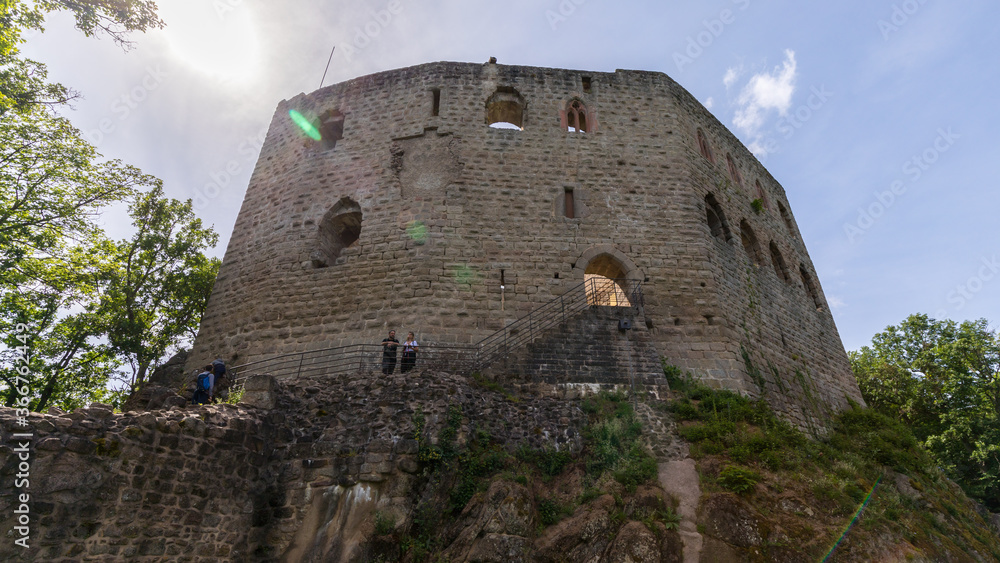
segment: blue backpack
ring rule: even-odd
[[[209,376],[212,375],[208,372],[203,372],[199,374],[197,381],[197,387],[199,390],[210,391],[211,385]]]

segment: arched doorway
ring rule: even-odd
[[[585,278],[588,304],[602,306],[631,306],[628,295],[627,273],[624,266],[619,261],[609,254],[601,254],[592,259],[588,264],[585,271]]]

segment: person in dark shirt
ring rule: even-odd
[[[397,358],[397,349],[399,342],[395,337],[395,330],[390,330],[387,338],[382,341],[383,350],[382,363],[382,370],[384,375],[392,375],[395,369]]]

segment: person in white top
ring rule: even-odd
[[[403,349],[401,367],[401,372],[405,373],[413,369],[415,364],[418,345],[413,332],[408,332],[407,338],[403,344]]]

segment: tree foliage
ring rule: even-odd
[[[77,94],[63,85],[48,83],[45,65],[22,57],[18,48],[24,41],[25,31],[42,31],[46,12],[66,10],[74,14],[77,29],[88,36],[106,35],[123,48],[131,48],[129,33],[164,27],[156,12],[156,2],[149,0],[36,0],[32,2],[24,0],[0,0],[0,117],[10,110],[18,112],[28,111],[40,105],[57,105],[73,99]]]
[[[114,400],[113,384],[129,392],[143,381],[151,365],[195,331],[218,269],[218,260],[206,258],[204,251],[218,240],[215,233],[195,219],[190,204],[164,198],[160,181],[118,161],[105,161],[54,108],[77,95],[64,85],[48,83],[44,64],[21,57],[19,49],[28,31],[41,31],[48,12],[67,10],[73,13],[77,29],[87,36],[104,35],[128,50],[130,33],[163,26],[152,0],[0,0],[0,272],[0,401],[9,405],[29,388],[32,408],[39,411],[52,404],[68,410],[96,400]],[[110,205],[130,200],[129,212],[136,231],[130,238],[116,242],[108,239],[95,221]]]
[[[94,221],[101,208],[129,197],[139,188],[159,185],[158,180],[116,160],[101,162],[95,148],[81,138],[80,133],[64,118],[56,116],[47,108],[39,107],[22,114],[14,113],[0,117],[0,269],[20,268],[26,257],[45,255],[58,256],[68,247],[67,240],[80,242],[98,231]]]
[[[949,475],[969,493],[995,511],[1000,510],[1000,332],[991,331],[985,319],[959,323],[949,320],[938,321],[921,314],[916,314],[874,336],[872,344],[850,354],[853,369],[864,397],[870,407],[907,423]]]
[[[211,292],[219,266],[219,260],[205,257],[203,250],[217,243],[218,236],[212,229],[203,227],[200,220],[195,218],[190,200],[183,202],[164,198],[160,187],[137,196],[129,209],[136,232],[131,239],[116,244],[101,307],[106,313],[109,325],[108,336],[115,351],[127,360],[132,369],[129,385],[130,391],[143,382],[151,364],[163,356],[169,347],[180,339],[194,336]]]

